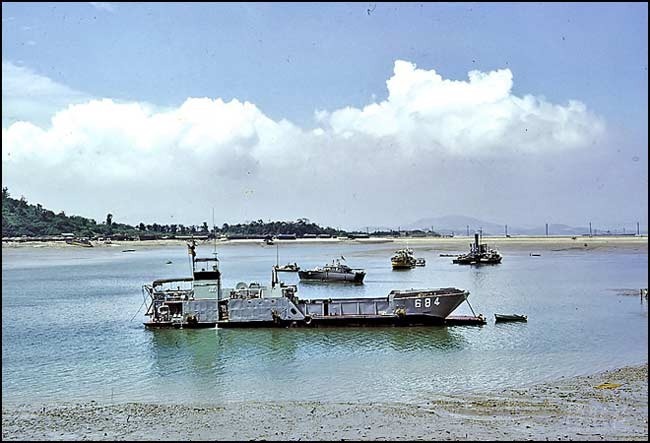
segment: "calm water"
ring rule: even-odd
[[[468,289],[473,310],[489,317],[484,327],[470,326],[386,328],[207,330],[145,330],[142,285],[154,279],[190,275],[186,247],[152,248],[124,254],[122,248],[66,249],[27,248],[2,249],[2,403],[41,403],[65,401],[101,401],[199,402],[257,400],[390,401],[418,402],[452,393],[493,391],[648,361],[648,309],[638,296],[620,295],[620,290],[648,287],[648,249],[543,252],[541,257],[530,257],[527,251],[501,250],[505,258],[501,265],[481,268],[454,265],[432,248],[416,249],[416,255],[427,258],[427,267],[392,272],[389,257],[399,243],[355,245],[283,245],[279,248],[280,264],[295,261],[304,268],[321,265],[343,255],[350,266],[367,269],[365,285],[298,284],[301,298],[387,295],[391,289],[450,286]],[[256,245],[219,245],[224,286],[233,287],[238,281],[269,283],[277,247]],[[527,313],[528,323],[494,324],[494,313]],[[297,274],[279,273],[284,282],[297,283]],[[198,256],[208,256],[213,247],[199,245]],[[454,314],[471,314],[465,303]]]

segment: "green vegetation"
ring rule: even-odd
[[[112,213],[107,214],[105,222],[98,223],[94,220],[78,216],[68,216],[62,211],[58,214],[43,208],[40,204],[34,205],[29,204],[24,197],[17,199],[11,198],[7,187],[2,188],[2,237],[32,237],[59,236],[64,233],[71,233],[78,237],[96,238],[100,237],[117,238],[134,238],[147,239],[174,238],[178,236],[204,236],[225,235],[231,237],[270,237],[282,234],[295,234],[297,238],[307,234],[316,235],[347,235],[344,231],[337,230],[329,227],[323,228],[305,218],[301,218],[294,222],[276,221],[266,223],[260,220],[244,224],[229,225],[225,222],[221,228],[209,229],[208,224],[185,226],[181,224],[162,225],[155,223],[147,225],[141,222],[136,226],[114,222]]]
[[[58,214],[44,208],[39,204],[30,206],[23,196],[18,200],[11,198],[6,187],[2,187],[2,237],[27,236],[41,236],[60,235],[61,233],[74,232],[80,235],[90,235],[100,229],[95,221],[76,216],[68,217],[63,211]]]
[[[329,235],[333,236],[346,235],[346,231],[342,231],[329,227],[323,228],[305,218],[299,218],[296,222],[274,221],[270,221],[266,224],[262,219],[245,224],[228,225],[227,223],[223,224],[219,232],[227,236],[250,237],[259,237],[272,236],[282,234],[294,234],[298,237],[302,237],[306,235]]]

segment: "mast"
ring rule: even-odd
[[[195,264],[194,260],[196,255],[195,248],[196,245],[194,239],[190,239],[187,243],[188,248],[188,252],[190,263],[190,268],[192,276],[194,275],[195,268]]]
[[[212,213],[213,233],[213,237],[214,235],[213,242],[213,253],[215,261],[215,265],[214,266],[215,270],[218,270],[219,266],[219,261],[217,255],[217,251],[216,232],[216,228],[214,220],[214,208],[212,208]]]
[[[213,252],[215,265],[214,263],[213,268],[218,274],[217,283],[217,300],[221,300],[222,295],[221,280],[221,275],[219,269],[219,260],[217,256],[216,228],[214,218],[214,208],[212,208],[212,213],[213,235],[214,236],[213,243],[214,247]]]

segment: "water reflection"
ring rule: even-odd
[[[258,329],[156,330],[149,331],[151,339],[150,345],[154,368],[160,374],[178,373],[188,369],[188,364],[194,372],[204,374],[221,371],[226,367],[230,368],[243,362],[254,361],[257,369],[266,365],[295,363],[313,356],[336,358],[343,355],[351,355],[393,353],[397,354],[426,351],[450,351],[462,349],[467,343],[462,333],[446,326],[427,326],[403,328],[396,327],[289,329],[264,328]]]
[[[191,368],[196,374],[208,374],[218,372],[223,369],[224,364],[214,357],[219,355],[220,337],[212,330],[189,330],[161,329],[157,330],[146,331],[150,336],[150,348],[154,370],[160,375],[166,375],[185,372]]]

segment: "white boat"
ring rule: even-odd
[[[282,266],[277,266],[277,271],[282,272],[298,272],[301,268],[295,263],[292,264],[290,263],[287,264]]]

